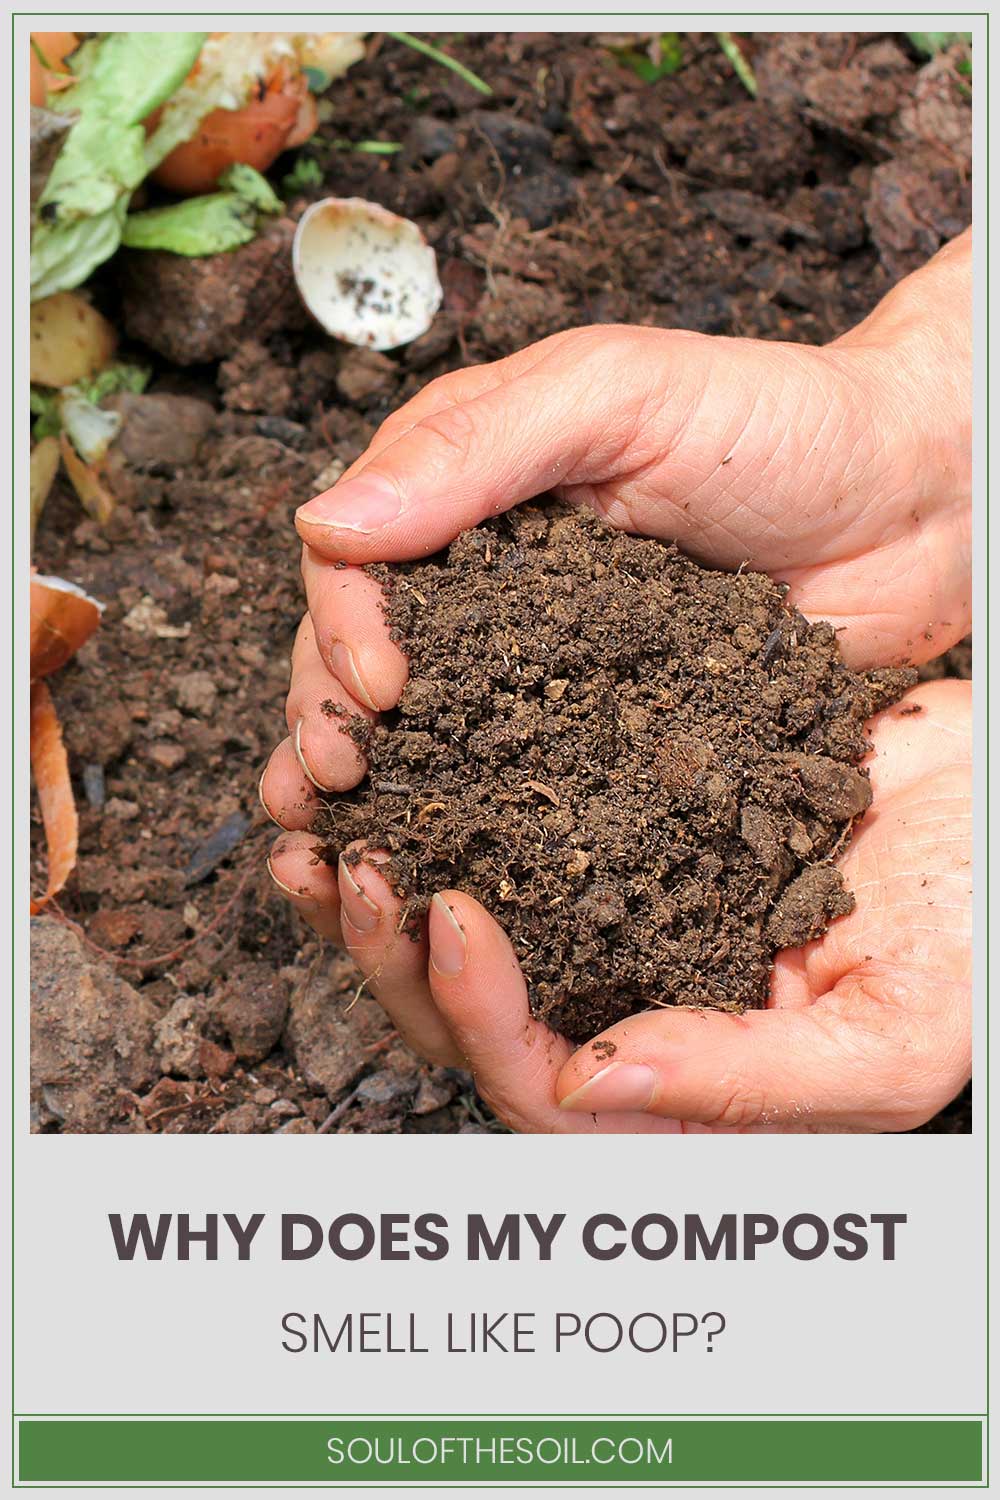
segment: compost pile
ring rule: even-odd
[[[638,1009],[673,1004],[740,1010],[764,1003],[773,952],[811,940],[855,904],[832,862],[870,801],[870,782],[856,766],[867,748],[863,723],[917,681],[915,670],[886,668],[859,676],[845,668],[831,624],[807,622],[783,603],[784,590],[759,573],[710,571],[663,543],[612,532],[593,517],[549,506],[518,510],[463,535],[443,555],[420,563],[371,570],[385,586],[390,631],[411,659],[411,676],[398,709],[376,726],[357,718],[343,725],[369,756],[371,773],[357,793],[333,800],[316,825],[331,861],[354,838],[391,854],[388,875],[407,904],[402,931],[415,932],[432,891],[454,885],[478,897],[504,923],[526,974],[535,1014],[579,1042]]]

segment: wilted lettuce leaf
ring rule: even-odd
[[[201,32],[147,33],[114,31],[85,43],[71,61],[78,81],[60,96],[60,109],[79,114],[54,165],[38,207],[38,222],[32,239],[31,278],[33,300],[77,286],[118,247],[131,193],[152,168],[143,120],[173,94],[193,67],[206,36]]]
[[[77,388],[89,401],[96,404],[101,401],[104,397],[122,392],[142,394],[151,376],[151,368],[118,361],[106,366],[90,379],[79,383]]]
[[[264,214],[277,214],[283,211],[284,205],[277,196],[268,182],[258,171],[246,164],[236,163],[221,174],[218,180],[218,188],[234,191]]]
[[[226,190],[135,213],[127,217],[122,238],[123,244],[132,249],[163,250],[187,256],[204,256],[229,251],[254,239],[260,215],[281,212],[283,205],[264,178],[250,166],[239,164],[228,169],[218,180]]]
[[[257,213],[253,206],[237,194],[223,192],[180,201],[166,206],[138,212],[126,218],[122,241],[126,247],[145,250],[165,250],[188,256],[202,256],[228,251],[252,240],[256,235]]]
[[[86,403],[95,408],[104,397],[122,392],[142,393],[152,373],[149,368],[117,361],[106,366],[91,378],[58,391],[32,386],[30,394],[30,410],[35,419],[32,435],[36,441],[70,428],[63,396],[69,396],[71,403],[70,412],[78,412],[79,403]],[[79,452],[83,452],[72,431],[70,431]]]
[[[120,413],[103,409],[93,404],[71,386],[58,394],[59,410],[62,427],[79,455],[88,464],[98,463],[106,456],[108,448],[120,432],[123,420]]]

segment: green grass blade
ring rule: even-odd
[[[737,76],[751,97],[756,97],[758,90],[756,78],[752,68],[737,44],[732,33],[722,31],[714,33],[723,52],[731,64]]]
[[[345,138],[336,138],[333,143],[335,149],[339,150],[365,154],[380,155],[392,155],[402,150],[402,143],[387,141],[366,140],[355,142]]]
[[[491,87],[465,66],[432,45],[406,32],[389,32],[391,37],[454,72],[472,87],[482,94],[489,96],[493,93]]]

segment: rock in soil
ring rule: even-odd
[[[284,1042],[287,1049],[309,1086],[323,1091],[334,1102],[360,1077],[370,1064],[375,1047],[393,1032],[388,1018],[375,1001],[363,994],[352,1004],[360,979],[354,967],[345,955],[335,954],[314,964],[304,973],[294,975]]]
[[[946,240],[959,233],[964,226],[966,215],[954,205],[972,192],[967,184],[963,185],[960,168],[943,161],[937,153],[927,150],[922,161],[892,161],[881,164],[873,172],[865,213],[872,239],[887,270],[895,278],[910,274],[926,262]]]
[[[146,1086],[157,1073],[153,1031],[158,1018],[156,1008],[100,958],[88,951],[80,937],[56,918],[41,916],[31,921],[31,1090],[33,1111],[39,1124],[58,1120],[64,1130],[102,1133],[119,1129],[128,1113],[128,1095]]]
[[[154,1044],[160,1072],[188,1079],[197,1079],[203,1075],[202,1048],[206,1039],[204,1033],[209,1017],[208,1005],[203,995],[180,995],[155,1027]]]
[[[251,242],[227,254],[207,257],[188,257],[160,251],[130,253],[121,257],[125,326],[129,337],[144,343],[175,364],[185,366],[230,356],[247,338],[264,339],[277,332],[305,327],[307,319],[293,280],[291,250],[295,224],[282,217]]]
[[[372,350],[358,348],[345,351],[336,376],[336,386],[341,395],[352,404],[361,404],[377,396],[388,396],[394,390],[399,371],[396,363],[385,355]]]
[[[124,421],[116,446],[119,452],[129,464],[141,470],[169,471],[195,462],[202,444],[214,424],[215,414],[210,404],[194,397],[170,394],[137,394],[125,392],[108,398],[103,403],[105,408],[119,412]]]
[[[612,532],[592,517],[549,506],[514,511],[467,534],[430,561],[371,570],[386,587],[389,628],[410,657],[411,676],[397,712],[375,727],[355,718],[343,726],[370,756],[371,774],[362,787],[330,804],[315,826],[329,860],[356,838],[390,853],[389,877],[410,908],[407,931],[417,932],[430,892],[453,885],[479,898],[503,922],[525,971],[534,1013],[579,1042],[637,1010],[656,1005],[707,1006],[735,1011],[764,1003],[774,950],[815,937],[854,903],[832,861],[871,800],[867,775],[856,767],[867,749],[864,722],[917,680],[908,668],[854,674],[843,664],[832,625],[810,624],[783,604],[784,591],[761,574],[708,571],[665,544]]]
[[[229,974],[215,1004],[215,1014],[228,1035],[234,1052],[240,1060],[252,1064],[266,1058],[280,1039],[288,1009],[288,986],[283,976],[266,963],[247,962],[237,965]]]

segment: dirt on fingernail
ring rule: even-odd
[[[391,855],[383,871],[407,906],[407,928],[416,935],[433,891],[456,886],[480,900],[506,929],[526,976],[533,1014],[580,1042],[636,1011],[672,1004],[739,1011],[765,1002],[774,952],[812,940],[855,905],[834,862],[872,799],[867,774],[857,766],[867,750],[864,722],[915,683],[917,672],[905,667],[856,674],[845,667],[832,625],[808,622],[785,603],[785,590],[760,573],[710,571],[668,544],[614,532],[592,516],[537,503],[487,522],[426,561],[370,569],[384,588],[391,635],[409,656],[411,676],[398,708],[374,725],[356,718],[343,725],[369,757],[370,774],[358,789],[325,806],[315,826],[321,856],[332,861],[354,839]]]

